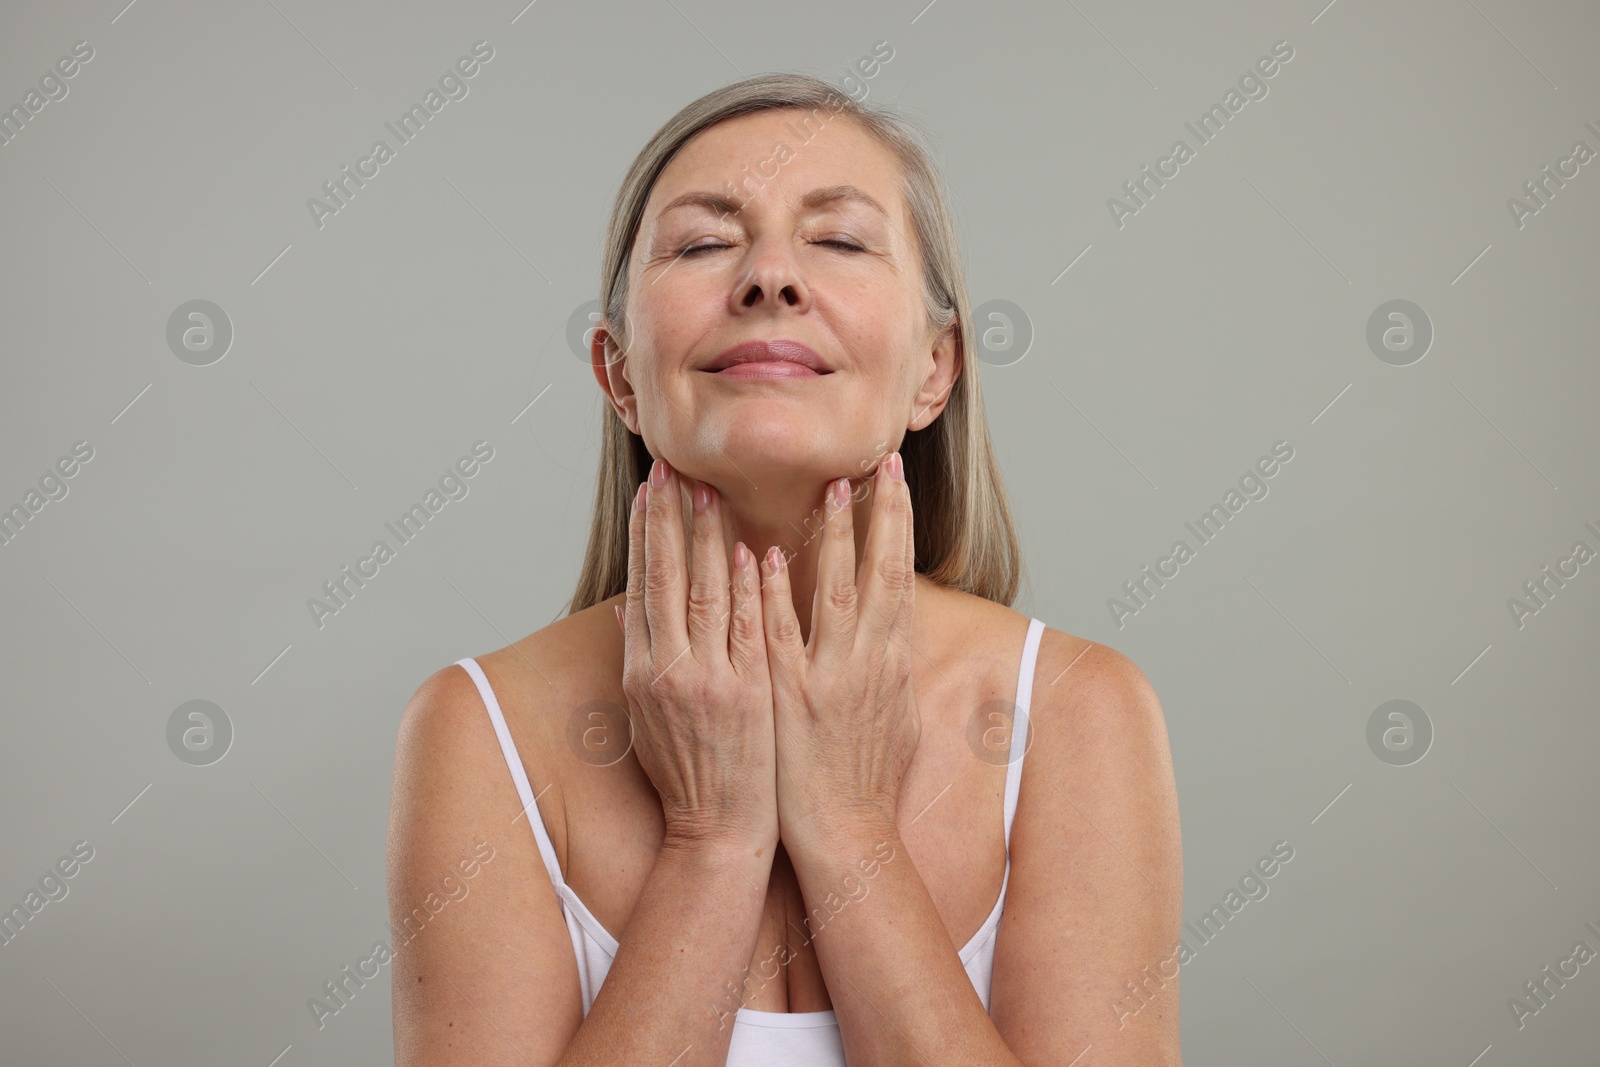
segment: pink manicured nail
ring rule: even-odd
[[[709,491],[705,485],[701,484],[695,486],[692,496],[693,508],[695,512],[702,512],[709,506],[710,500],[710,495]]]
[[[903,459],[897,450],[888,457],[889,470],[890,476],[897,481],[904,481]]]
[[[667,468],[665,462],[659,458],[654,461],[651,470],[649,480],[652,487],[661,488],[666,485],[667,477]]]
[[[751,558],[751,554],[746,546],[741,541],[736,543],[733,554],[734,566],[738,569],[742,569],[748,565]]]
[[[769,550],[765,557],[765,561],[769,577],[774,576],[782,568],[783,558],[782,551],[776,546],[772,546]]]
[[[648,482],[641,482],[638,487],[633,503],[634,512],[637,512],[643,505],[645,499]]]
[[[841,508],[848,505],[850,498],[850,491],[848,478],[840,478],[831,484],[832,493],[835,504]]]

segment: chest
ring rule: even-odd
[[[906,776],[900,800],[900,842],[883,846],[878,872],[898,863],[913,866],[928,891],[953,950],[966,946],[989,918],[1000,893],[1006,863],[1004,823],[1005,766],[975,757],[963,728],[947,725],[931,732],[925,726],[918,752]],[[658,796],[637,762],[628,757],[608,767],[579,766],[557,777],[550,831],[569,886],[608,931],[622,932],[646,882],[665,829]],[[742,1007],[771,1012],[813,1012],[833,1007],[816,950],[824,938],[841,936],[836,921],[847,908],[856,910],[856,919],[885,922],[889,903],[868,877],[855,878],[820,900],[806,900],[789,857],[780,844],[774,858],[752,954],[737,993]]]

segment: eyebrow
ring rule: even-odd
[[[815,189],[806,194],[801,201],[803,207],[811,210],[840,202],[852,202],[861,204],[875,210],[888,219],[890,214],[877,200],[855,186],[849,185],[837,185]],[[741,215],[743,204],[724,195],[712,192],[689,192],[675,199],[663,208],[660,216],[680,207],[691,206],[703,207],[723,215]]]

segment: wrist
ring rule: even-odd
[[[820,812],[790,821],[783,826],[781,835],[785,848],[797,862],[829,869],[842,869],[876,857],[882,859],[882,854],[903,851],[897,819],[890,813],[872,809]]]
[[[693,864],[726,868],[730,865],[747,873],[754,871],[766,872],[770,869],[778,841],[776,833],[765,835],[733,830],[718,830],[679,823],[668,823],[662,842],[661,853]]]
[[[729,934],[743,931],[753,937],[759,924],[773,863],[773,849],[731,845],[724,846],[708,839],[685,840],[665,840],[655,859],[649,878],[650,891],[659,899],[677,900],[687,893],[703,913],[720,917],[717,923]]]
[[[898,836],[885,833],[879,835],[865,834],[846,839],[836,839],[829,845],[803,851],[792,847],[785,841],[803,897],[810,904],[823,904],[831,912],[838,910],[840,898],[859,901],[865,894],[866,889],[887,867],[909,865],[908,853]]]

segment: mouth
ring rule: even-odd
[[[755,378],[766,379],[818,377],[832,373],[832,368],[814,351],[800,342],[784,339],[747,341],[727,349],[700,369],[726,378]]]

